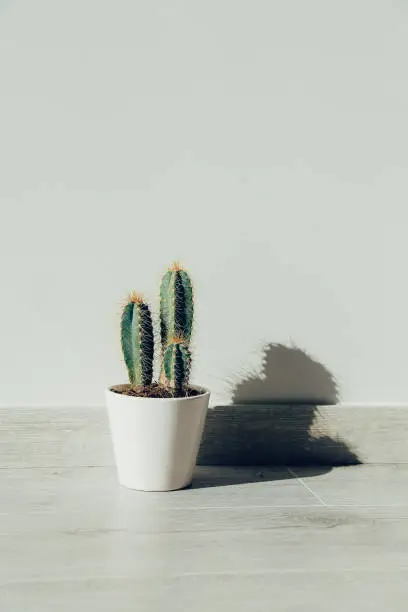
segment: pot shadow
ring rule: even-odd
[[[262,474],[257,481],[281,479],[285,466],[308,467],[308,475],[326,474],[333,466],[356,465],[361,463],[356,453],[341,440],[312,431],[321,405],[336,405],[339,401],[339,389],[336,379],[328,369],[301,349],[280,344],[267,344],[263,350],[262,370],[260,374],[246,376],[232,386],[231,405],[217,406],[209,411],[197,462],[198,466],[214,466],[212,478],[207,472],[207,480],[201,480],[199,467],[192,487],[209,486],[219,486],[216,466],[261,466],[266,469],[251,472],[252,478],[244,482],[256,482],[257,473]],[[241,479],[248,478],[249,474],[242,471]],[[282,471],[268,469],[272,466]],[[204,484],[213,481],[213,485]]]
[[[300,474],[297,474],[289,468],[282,466],[245,466],[241,465],[231,466],[225,466],[214,465],[210,466],[197,466],[194,473],[194,478],[192,484],[186,489],[197,489],[247,484],[253,484],[261,482],[283,481],[298,478]],[[327,467],[312,466],[308,468],[308,477],[323,474],[328,472]]]

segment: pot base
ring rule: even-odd
[[[147,488],[131,486],[123,482],[118,478],[119,485],[125,488],[130,491],[141,492],[161,493],[168,492],[181,491],[189,489],[192,487],[192,480],[189,484],[182,486],[177,486],[173,488],[163,487],[165,488]]]

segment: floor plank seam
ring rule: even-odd
[[[327,507],[327,505],[325,501],[307,485],[301,477],[294,471],[290,468],[288,468],[288,472],[294,477],[295,477],[300,484],[312,495],[320,502],[320,504]]]

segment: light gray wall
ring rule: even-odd
[[[338,377],[344,402],[402,402],[408,399],[407,354],[407,288],[408,36],[408,4],[400,0],[287,0],[69,0],[0,0],[0,200],[1,204],[0,403],[4,405],[99,404],[104,386],[124,380],[118,337],[118,315],[123,294],[135,287],[155,299],[160,274],[172,259],[181,258],[193,274],[197,289],[196,380],[213,388],[215,401],[227,401],[229,380],[249,368],[258,368],[260,346],[265,342],[293,343],[309,352]]]

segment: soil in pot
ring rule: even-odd
[[[128,384],[112,386],[110,390],[116,393],[134,397],[149,398],[160,398],[165,399],[194,397],[202,394],[206,391],[198,387],[188,387],[182,390],[172,390],[156,383],[154,383],[148,386],[132,386]]]

